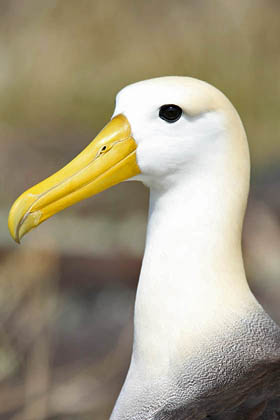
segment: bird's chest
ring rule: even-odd
[[[280,337],[279,330],[271,320],[261,312],[252,314],[237,324],[232,325],[232,329],[218,334],[206,340],[203,345],[199,347],[185,358],[172,357],[165,361],[162,371],[155,361],[156,368],[145,364],[134,355],[127,381],[119,401],[120,406],[124,404],[123,409],[130,414],[126,417],[113,417],[113,419],[158,420],[201,420],[206,418],[234,420],[247,419],[241,413],[248,413],[266,401],[274,398],[280,391]]]

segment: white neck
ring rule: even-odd
[[[191,173],[181,174],[171,188],[151,188],[148,228],[145,252],[137,294],[135,310],[135,334],[133,360],[150,364],[152,370],[162,369],[162,365],[182,350],[186,353],[190,353],[206,337],[211,336],[211,328],[214,334],[238,316],[242,316],[256,302],[248,287],[244,271],[241,247],[241,236],[244,212],[246,206],[248,186],[248,167],[241,171],[238,165],[230,167],[230,160],[226,161],[213,158],[213,167]]]

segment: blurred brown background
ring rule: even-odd
[[[67,210],[45,223],[26,237],[21,246],[14,245],[7,231],[8,208],[19,194],[65,164],[89,142],[108,120],[113,112],[115,94],[124,86],[135,81],[162,75],[188,75],[206,80],[224,91],[238,109],[247,130],[252,158],[252,185],[244,233],[244,248],[248,277],[257,296],[274,318],[280,322],[280,117],[280,0],[217,0],[209,1],[157,0],[148,2],[111,0],[105,1],[91,0],[2,0],[0,4],[0,166],[0,419],[22,420],[107,419],[126,373],[131,349],[133,304],[144,244],[148,197],[148,191],[140,184],[128,183],[116,187]]]

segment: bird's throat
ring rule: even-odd
[[[162,358],[166,359],[183,346],[186,352],[193,350],[205,336],[210,337],[212,329],[214,334],[222,328],[228,328],[228,323],[235,321],[234,317],[242,317],[246,311],[256,303],[248,287],[244,271],[241,248],[241,233],[247,192],[245,190],[243,202],[224,190],[223,183],[202,176],[198,179],[191,177],[176,184],[176,188],[165,190],[151,190],[149,217],[145,252],[137,294],[135,312],[135,330],[134,357],[148,360],[156,370],[158,360],[162,370]]]

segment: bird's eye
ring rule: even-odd
[[[168,104],[166,105],[162,105],[160,108],[159,113],[159,117],[164,120],[170,123],[173,123],[180,119],[180,118],[182,114],[182,110],[179,106],[172,104]]]

